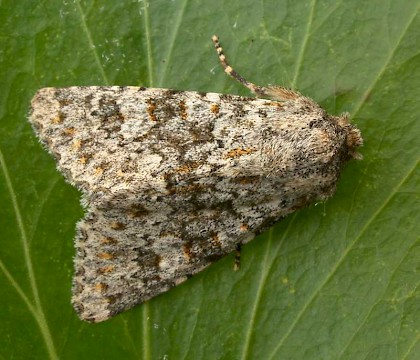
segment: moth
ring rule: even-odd
[[[361,158],[356,149],[363,144],[360,131],[349,122],[348,115],[334,116],[327,114],[316,102],[294,91],[278,86],[261,87],[247,81],[229,66],[217,36],[213,36],[213,42],[225,72],[251,90],[258,98],[212,93],[126,86],[49,88],[40,89],[33,98],[30,120],[39,139],[56,160],[58,169],[68,181],[82,192],[82,203],[86,211],[84,218],[77,223],[75,267],[72,301],[79,318],[91,322],[100,322],[172,288],[248,241],[283,217],[313,202],[326,199],[334,193],[341,169],[348,160]]]

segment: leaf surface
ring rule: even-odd
[[[49,358],[54,359],[305,359],[419,359],[420,302],[418,265],[420,260],[419,210],[420,66],[418,39],[420,28],[418,0],[289,2],[271,0],[238,2],[170,0],[144,1],[80,1],[19,2],[7,0],[0,4],[0,194],[0,280],[1,298],[0,319],[1,359]],[[321,103],[333,115],[347,111],[361,130],[365,143],[362,161],[350,163],[343,172],[336,195],[325,203],[294,213],[243,248],[240,272],[232,272],[233,256],[226,257],[181,286],[104,323],[93,325],[79,321],[70,305],[74,230],[76,222],[83,214],[77,190],[66,184],[55,168],[54,160],[41,148],[26,118],[31,98],[37,89],[45,86],[100,85],[133,85],[249,95],[248,91],[226,76],[220,67],[210,39],[214,32],[218,34],[231,64],[247,79],[260,85],[277,84],[292,87]]]

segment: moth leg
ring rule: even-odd
[[[239,244],[236,244],[235,254],[234,263],[234,268],[233,266],[234,271],[238,271],[240,268],[241,250],[241,243],[237,243]]]
[[[236,80],[249,89],[259,97],[266,97],[273,99],[273,100],[284,101],[295,99],[301,96],[300,94],[291,90],[278,86],[274,86],[262,87],[254,84],[248,81],[240,75],[230,66],[224,53],[223,49],[220,44],[218,36],[214,35],[213,34],[212,39],[221,64],[227,74]]]

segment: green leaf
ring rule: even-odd
[[[165,0],[147,1],[0,1],[0,275],[1,302],[0,315],[0,358],[4,359],[420,359],[420,305],[418,268],[420,261],[419,222],[420,54],[418,48],[420,21],[418,0],[356,1],[210,1]],[[366,145],[361,149],[365,160],[350,162],[343,173],[335,196],[325,203],[295,213],[243,248],[240,272],[232,272],[233,256],[226,257],[182,285],[108,321],[94,325],[81,322],[70,305],[74,227],[82,215],[78,192],[64,181],[50,156],[41,148],[26,118],[31,98],[37,89],[45,86],[98,85],[137,85],[249,95],[248,91],[222,73],[210,39],[217,32],[231,62],[244,77],[260,85],[277,84],[293,87],[321,103],[332,114],[350,111],[352,120],[361,130]]]

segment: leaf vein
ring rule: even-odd
[[[41,333],[46,345],[50,358],[54,359],[58,359],[52,338],[42,307],[37,286],[36,280],[31,257],[29,247],[26,231],[24,227],[22,215],[17,201],[17,197],[12,183],[2,151],[0,149],[0,168],[2,169],[8,191],[10,195],[17,224],[20,234],[21,241],[30,284],[35,302],[35,307],[29,307],[29,300],[25,301],[26,296],[24,295],[23,291],[19,292],[20,287],[18,285],[10,275],[8,278],[19,294],[28,306],[30,310],[33,309],[31,312],[39,325]],[[2,265],[2,269],[6,276],[8,273],[6,268]]]
[[[272,352],[268,358],[272,359],[283,344],[292,332],[298,323],[302,318],[304,314],[309,307],[314,301],[316,297],[320,294],[322,289],[329,281],[346,258],[350,251],[355,245],[368,228],[375,218],[379,216],[382,211],[391,200],[394,195],[402,186],[411,173],[413,173],[419,163],[417,162],[411,169],[406,176],[403,177],[383,203],[367,221],[353,241],[350,242],[348,246],[343,252],[342,256],[338,259],[335,265],[327,275],[323,282],[318,286],[299,312],[287,331],[284,335],[280,340],[278,344]]]
[[[109,85],[109,81],[107,77],[102,64],[100,61],[99,55],[97,50],[94,44],[91,33],[87,25],[86,18],[85,14],[81,6],[80,1],[81,0],[76,0],[76,3],[81,21],[82,28],[85,33],[91,50],[92,50],[95,60],[97,64],[102,77],[104,80],[106,85]]]
[[[379,70],[376,76],[366,90],[354,107],[352,113],[353,118],[361,109],[366,100],[370,96],[368,96],[372,91],[375,86],[379,81],[382,77],[386,70],[388,65],[391,61],[398,47],[399,46],[414,20],[418,14],[419,9],[420,5],[416,7],[416,11],[413,11],[413,16],[407,22],[407,26],[403,30],[398,40],[395,44],[394,48],[390,51],[382,66]]]

